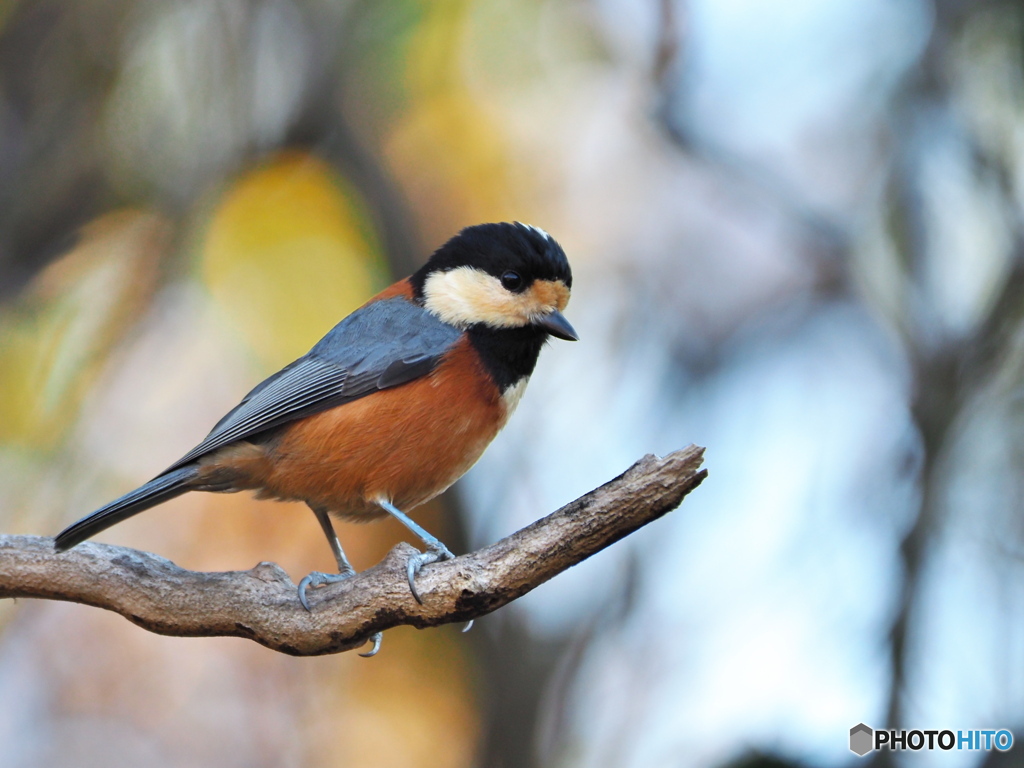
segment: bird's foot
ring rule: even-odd
[[[312,572],[302,579],[298,586],[298,593],[300,602],[307,611],[311,611],[306,595],[307,588],[311,587],[316,588],[324,585],[343,581],[355,575],[355,570],[334,574],[330,574],[319,572]],[[371,650],[365,653],[359,653],[361,657],[369,658],[377,654],[380,649],[382,641],[382,632],[376,632],[367,641],[373,643]]]
[[[311,611],[306,595],[306,590],[310,587],[316,588],[328,584],[340,582],[350,578],[355,575],[355,570],[334,574],[330,574],[319,572],[312,572],[302,579],[298,586],[298,594],[300,602],[307,611]]]
[[[454,555],[449,549],[439,542],[435,545],[429,545],[426,551],[409,558],[407,565],[407,573],[409,585],[413,596],[419,604],[424,604],[415,584],[415,578],[424,565],[436,562],[453,559]]]

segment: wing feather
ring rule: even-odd
[[[277,426],[427,375],[460,337],[459,330],[442,322],[429,312],[403,298],[393,298],[367,305],[343,320],[308,353],[255,387],[237,406],[218,422],[206,438],[167,470],[174,470],[230,443],[251,437]]]

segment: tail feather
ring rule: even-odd
[[[196,478],[198,471],[195,465],[187,465],[156,478],[99,509],[68,527],[58,534],[55,540],[56,551],[65,551],[105,529],[134,515],[190,491],[190,482]]]

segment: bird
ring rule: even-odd
[[[572,273],[564,250],[548,232],[518,221],[467,226],[436,250],[418,271],[386,288],[338,323],[307,353],[257,385],[194,448],[153,479],[68,526],[55,537],[55,549],[63,552],[121,521],[190,491],[227,493],[253,490],[258,498],[305,502],[317,518],[339,567],[336,575],[313,571],[298,584],[298,601],[310,612],[307,590],[346,579],[355,575],[333,527],[332,517],[364,521],[394,516],[423,542],[424,551],[408,559],[407,575],[412,597],[423,604],[414,580],[424,565],[455,557],[447,547],[408,516],[407,512],[441,494],[473,466],[518,406],[542,348],[551,337],[574,341],[580,338],[563,313],[571,295]],[[372,652],[381,647],[377,632]]]

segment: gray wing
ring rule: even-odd
[[[274,427],[419,378],[429,373],[459,338],[461,332],[403,297],[373,303],[353,313],[332,329],[309,353],[259,384],[219,422],[202,442],[167,470],[171,471],[232,442],[250,437]]]

